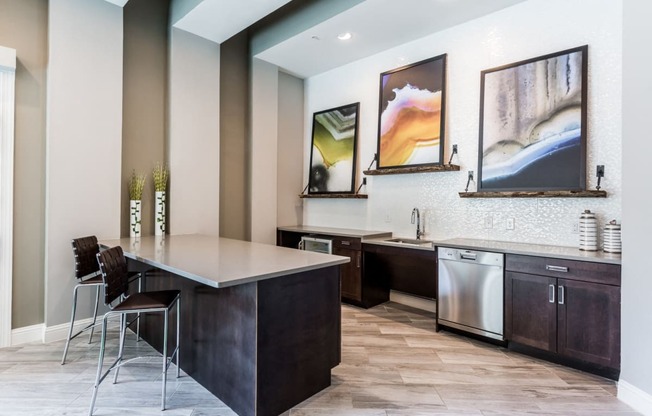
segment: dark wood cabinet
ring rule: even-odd
[[[430,299],[436,299],[437,285],[437,260],[436,251],[419,249],[371,244],[364,244],[363,249],[365,268],[365,274],[373,275],[375,279],[381,280],[387,284],[390,289]]]
[[[562,355],[573,358],[611,368],[619,368],[620,364],[620,287],[570,280],[558,279],[558,321],[557,352]]]
[[[505,266],[505,335],[510,344],[530,347],[553,354],[559,358],[610,370],[607,375],[617,374],[620,366],[620,265],[516,255],[507,255]]]
[[[549,302],[550,286],[555,284],[555,279],[540,276],[511,272],[507,271],[505,275],[505,332],[507,340],[548,351],[555,351],[557,340],[557,308],[555,303]]]
[[[292,248],[297,248],[302,236],[309,235],[313,237],[332,239],[332,254],[349,257],[351,262],[340,266],[341,284],[341,297],[343,302],[367,308],[380,304],[389,300],[389,290],[386,282],[376,278],[373,273],[369,274],[364,273],[365,267],[362,254],[362,242],[361,238],[323,234],[277,230],[277,245]]]
[[[350,262],[341,266],[341,284],[342,298],[352,300],[358,302],[362,302],[362,283],[361,260],[361,254],[360,250],[356,250],[335,246],[333,249],[333,254],[348,257],[352,260]]]

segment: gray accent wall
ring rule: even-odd
[[[46,206],[45,325],[50,328],[69,322],[72,292],[75,282],[71,239],[93,233],[100,239],[119,238],[120,214],[122,124],[123,12],[122,8],[102,0],[49,0],[49,51],[47,101],[47,125]],[[78,320],[91,315],[91,296],[80,296]],[[54,327],[52,334],[46,330],[45,341],[60,336]]]
[[[302,201],[298,196],[308,179],[303,177],[304,133],[304,80],[282,72],[278,73],[278,116],[277,189],[277,226],[292,225],[301,225],[303,221],[303,206]]]
[[[44,283],[45,209],[45,159],[46,75],[48,51],[48,0],[0,0],[0,45],[17,50],[15,127],[14,186],[14,219],[12,329],[38,324],[44,322]]]
[[[200,37],[172,27],[170,34],[170,45],[168,89],[168,132],[166,142],[168,159],[170,167],[170,177],[168,197],[168,233],[173,234],[201,233],[215,236],[219,235],[219,205],[220,99],[220,45]]]
[[[233,239],[248,240],[250,235],[249,224],[249,214],[248,171],[249,165],[248,126],[249,84],[249,41],[247,31],[243,31],[220,45],[221,58],[220,63],[220,186],[219,211],[220,236]]]
[[[128,183],[133,171],[147,175],[142,201],[142,235],[154,235],[154,213],[155,207],[152,170],[157,162],[165,163],[165,150],[167,81],[169,0],[130,0],[123,9],[124,24],[123,102],[121,199],[120,204],[120,233],[123,238],[129,236],[129,202]]]
[[[649,46],[649,41],[652,37],[652,27],[649,23],[649,18],[652,14],[652,6],[649,1],[639,0],[624,0],[623,37],[623,180],[622,186],[623,216],[622,313],[622,364],[621,379],[648,394],[648,415],[652,407],[652,349],[652,303],[650,299],[652,292],[652,277],[650,271],[650,239],[652,235],[652,217],[650,213],[652,198],[650,194],[649,169],[652,146],[649,131],[649,116],[652,112],[652,104],[648,98],[652,88],[652,80],[649,69],[652,65],[652,50]]]

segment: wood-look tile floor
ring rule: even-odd
[[[323,416],[330,415],[353,416],[515,415],[634,415],[638,414],[616,398],[616,385],[613,381],[508,351],[502,348],[446,332],[434,333],[434,315],[394,303],[390,303],[367,310],[342,306],[342,363],[332,371],[332,386],[286,412],[284,416]],[[67,365],[59,365],[64,343],[36,344],[0,349],[0,415],[24,416],[87,415],[97,362],[97,341],[90,345],[78,337],[71,348]],[[118,384],[114,385],[107,379],[99,388],[96,415],[232,416],[236,414],[187,375],[175,380],[171,369],[168,385],[168,410],[160,413],[160,366],[153,362],[122,367]],[[145,342],[136,343],[132,335],[128,340],[127,356],[155,354]],[[115,356],[117,333],[113,332],[107,356]]]

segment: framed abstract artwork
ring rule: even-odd
[[[480,130],[478,180],[478,191],[535,191],[558,190],[586,190],[587,84],[588,46],[583,46],[487,70],[481,72]]]
[[[337,193],[353,193],[355,185],[356,148],[358,124],[359,103],[354,103],[314,113],[313,118],[308,194]]]
[[[380,74],[380,90],[377,165],[378,169],[442,164],[444,147],[446,65],[446,54],[445,54]]]

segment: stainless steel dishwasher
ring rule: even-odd
[[[504,254],[440,247],[438,247],[438,309],[437,322],[443,325],[494,339],[504,340],[503,324],[504,306],[503,298],[504,288]]]

